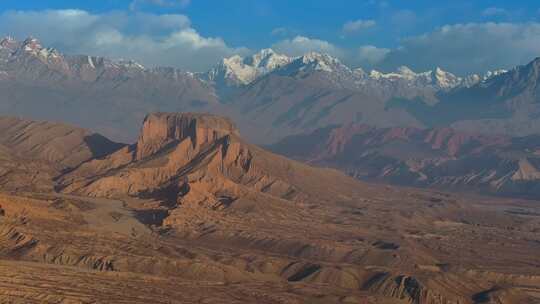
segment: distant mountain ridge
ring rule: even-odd
[[[8,76],[16,77],[15,71],[6,71],[11,67],[19,67],[24,64],[31,64],[35,59],[56,72],[66,77],[79,78],[86,81],[96,80],[99,77],[112,77],[119,76],[123,73],[133,74],[140,73],[159,73],[166,70],[169,71],[172,69],[164,68],[159,68],[147,69],[142,65],[134,61],[128,60],[118,60],[116,61],[101,57],[82,55],[65,55],[53,48],[45,48],[37,38],[30,37],[21,42],[11,37],[6,37],[0,41],[0,63]],[[183,72],[177,69],[173,69],[177,76],[188,76],[193,74],[188,72]]]
[[[295,159],[302,160],[312,164],[334,167],[360,179],[383,181],[403,185],[441,188],[448,190],[466,190],[500,195],[523,196],[533,198],[540,198],[540,136],[514,137],[495,135],[484,135],[476,133],[459,131],[449,128],[421,129],[408,127],[378,128],[360,124],[352,124],[343,126],[320,129],[310,134],[289,137],[270,147],[273,151]]]
[[[147,68],[137,62],[84,55],[68,55],[44,46],[35,37],[20,41],[7,37],[0,42],[0,113],[72,123],[94,130],[116,140],[130,142],[136,139],[139,121],[151,112],[204,112],[225,115],[235,120],[244,135],[252,142],[266,144],[276,142],[289,135],[300,134],[333,125],[360,123],[385,128],[403,126],[423,128],[437,126],[451,126],[457,129],[516,135],[527,135],[540,131],[540,111],[535,102],[534,84],[538,80],[534,70],[527,71],[527,67],[518,67],[509,72],[502,70],[464,77],[459,77],[439,68],[419,74],[404,66],[391,73],[352,69],[331,55],[312,52],[296,57],[287,57],[268,48],[248,57],[234,56],[223,60],[208,72],[194,73],[167,67]],[[497,96],[489,92],[500,92]]]
[[[259,77],[269,73],[280,67],[285,66],[293,60],[286,56],[277,54],[271,49],[263,49],[258,53],[246,58],[236,55],[229,58],[225,58],[216,66],[207,72],[200,74],[200,77],[205,80],[218,83],[225,85],[236,86],[246,85],[252,82]]]
[[[282,75],[293,75],[300,72],[321,71],[336,75],[335,79],[345,83],[350,82],[350,87],[358,89],[365,85],[380,86],[388,85],[393,82],[399,82],[406,83],[411,86],[424,87],[431,87],[437,90],[448,90],[458,87],[469,87],[505,72],[505,70],[489,71],[482,76],[475,74],[459,77],[438,67],[432,71],[417,73],[405,66],[398,68],[395,72],[385,73],[373,70],[368,73],[361,68],[352,69],[344,64],[338,59],[329,55],[315,52],[310,52],[298,57],[290,57],[277,53],[271,49],[264,49],[250,56],[242,57],[237,55],[224,59],[208,72],[199,74],[202,79],[222,85],[237,86],[247,85],[268,74],[276,72]]]
[[[30,118],[60,121],[81,125],[122,141],[131,141],[137,132],[137,122],[143,119],[147,113],[162,110],[176,111],[199,108],[218,103],[218,98],[215,94],[214,89],[190,73],[173,68],[156,68],[148,69],[133,61],[115,61],[107,58],[83,55],[65,55],[53,49],[43,47],[37,39],[29,38],[21,42],[9,37],[0,41],[0,88],[3,93],[0,97],[0,113],[11,115],[25,116]]]
[[[182,72],[187,75],[195,75],[207,81],[220,82],[235,86],[246,85],[265,75],[280,69],[292,71],[297,70],[316,70],[330,72],[351,73],[357,81],[370,79],[374,81],[385,79],[391,81],[406,80],[420,84],[432,84],[442,89],[449,89],[461,86],[471,86],[507,71],[505,70],[488,71],[483,75],[472,74],[462,78],[445,71],[438,67],[432,71],[417,73],[405,66],[398,68],[395,72],[385,73],[373,70],[368,73],[360,68],[352,69],[343,64],[336,58],[329,55],[315,52],[309,52],[299,57],[291,57],[277,53],[271,49],[263,49],[246,58],[236,55],[224,59],[214,67],[205,73],[195,73],[187,71]],[[4,63],[14,58],[25,55],[31,55],[48,64],[88,66],[90,68],[111,67],[135,70],[156,71],[162,70],[164,68],[147,68],[139,63],[129,60],[110,60],[102,57],[88,56],[67,56],[52,48],[44,47],[37,38],[30,37],[21,42],[9,36],[0,40],[0,62]]]
[[[405,109],[423,124],[427,126],[450,126],[462,130],[475,130],[482,133],[501,134],[509,134],[515,136],[538,134],[540,125],[540,77],[540,57],[526,65],[517,67],[505,73],[499,73],[471,87],[460,88],[447,92],[438,92],[437,97],[438,103],[434,105],[426,105],[422,98],[404,99],[389,102],[395,106]]]
[[[77,55],[73,56],[66,56],[55,49],[44,47],[38,39],[30,37],[21,42],[9,36],[0,40],[0,64],[19,63],[23,60],[36,59],[59,72],[72,76],[89,77],[92,69],[102,73],[106,70],[116,70],[116,72],[147,73],[160,73],[164,71],[174,71],[174,73],[201,79],[201,80],[231,86],[237,86],[247,85],[270,73],[277,72],[282,75],[292,75],[301,72],[321,71],[336,74],[335,78],[342,81],[347,79],[358,88],[367,85],[384,85],[393,82],[402,82],[419,87],[430,87],[440,90],[447,90],[459,87],[469,87],[506,72],[506,70],[489,71],[483,76],[474,74],[461,78],[438,67],[432,71],[417,73],[405,66],[398,68],[395,72],[385,73],[373,70],[368,73],[360,68],[352,69],[343,64],[340,60],[327,54],[312,52],[296,57],[290,57],[277,53],[271,49],[264,49],[248,57],[242,57],[237,55],[224,59],[212,69],[204,73],[194,73],[177,69],[160,67],[154,68],[147,68],[137,62],[128,60],[120,60],[116,61],[101,57]],[[10,77],[10,72],[3,70],[5,77]]]

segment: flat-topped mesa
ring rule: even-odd
[[[142,159],[155,153],[171,144],[180,142],[190,137],[194,150],[206,144],[212,143],[226,136],[233,135],[238,136],[239,132],[233,122],[226,118],[209,114],[191,113],[154,113],[148,115],[144,121],[140,137],[137,143],[137,159]]]

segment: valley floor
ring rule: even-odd
[[[297,222],[296,215],[279,213],[280,220],[273,218],[244,220],[245,230],[241,225],[234,210],[215,212],[211,227],[199,227],[200,235],[191,235],[155,225],[147,226],[138,221],[137,213],[153,203],[141,200],[122,201],[55,194],[4,194],[0,196],[0,203],[7,214],[0,221],[0,303],[389,303],[540,303],[540,238],[540,208],[536,202],[495,200],[480,198],[470,201],[445,194],[387,187],[384,205],[371,193],[364,194],[371,197],[355,204],[343,202],[330,208],[314,205],[303,211],[306,222]],[[266,234],[267,225],[274,225],[274,235]],[[407,200],[409,205],[398,204],[397,197]],[[306,229],[303,236],[294,233],[300,229]],[[240,227],[241,232],[235,232],[232,227]]]

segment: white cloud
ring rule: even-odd
[[[90,54],[118,58],[133,59],[149,66],[157,65],[174,66],[197,71],[205,70],[222,58],[237,53],[247,53],[246,49],[241,47],[235,48],[228,46],[221,37],[204,37],[192,27],[190,20],[187,16],[178,14],[161,15],[142,13],[113,12],[101,14],[95,14],[80,10],[46,10],[44,11],[10,11],[0,14],[0,34],[11,35],[21,38],[32,35],[42,40],[44,45],[56,47],[68,53]]]
[[[281,39],[285,38],[286,37],[294,37],[300,35],[301,30],[300,32],[298,29],[286,27],[279,27],[275,28],[270,32],[271,36],[279,37],[283,37]]]
[[[350,21],[346,22],[343,26],[343,31],[351,33],[352,32],[356,32],[367,29],[372,28],[376,26],[376,21],[372,20],[364,20],[358,19],[360,20]]]
[[[330,54],[330,55],[338,57],[343,57],[343,51],[329,42],[323,40],[315,39],[310,38],[302,36],[297,36],[292,39],[287,39],[280,41],[272,46],[276,51],[286,54],[290,56],[299,56],[311,51]]]
[[[114,58],[133,59],[149,66],[157,65],[178,67],[196,71],[204,71],[222,58],[237,54],[246,55],[250,51],[243,47],[232,47],[219,37],[206,37],[196,30],[187,16],[179,14],[167,14],[161,15],[138,12],[111,12],[98,14],[75,9],[71,10],[9,11],[0,13],[0,35],[11,35],[22,39],[32,35],[42,40],[44,45],[58,48],[66,53],[99,55]],[[275,50],[293,56],[298,56],[310,51],[327,53],[353,66],[373,66],[384,69],[393,69],[404,64],[416,70],[425,70],[440,66],[454,73],[465,74],[473,72],[482,73],[487,70],[512,67],[519,64],[524,64],[536,57],[540,56],[540,22],[520,23],[499,23],[489,22],[447,25],[424,34],[407,38],[400,41],[400,46],[391,50],[370,45],[347,49],[339,47],[328,41],[302,36],[281,40],[272,45]],[[414,19],[414,15],[404,13],[394,21],[399,23],[407,19]],[[275,34],[283,33],[283,29],[276,29]]]
[[[358,50],[358,56],[357,61],[363,66],[372,66],[377,64],[384,60],[386,56],[390,53],[390,50],[385,48],[380,48],[370,45],[361,46]]]
[[[402,40],[400,47],[391,51],[381,65],[387,68],[394,68],[401,65],[406,65],[418,70],[430,69],[436,66],[440,66],[453,72],[463,74],[474,72],[483,72],[487,70],[503,68],[510,68],[516,65],[527,63],[540,55],[540,23],[535,22],[518,24],[514,23],[476,23],[447,25],[426,34],[412,37]]]
[[[271,35],[276,36],[281,36],[285,35],[290,31],[287,28],[283,27],[277,27],[279,28],[275,28],[271,31]]]
[[[182,7],[180,8],[187,7],[191,2],[191,0],[133,0],[130,4],[129,8],[132,10],[137,10],[140,6],[145,5],[153,5],[163,7]]]
[[[483,16],[497,16],[506,15],[507,13],[507,11],[505,9],[496,7],[488,7],[490,8],[486,8],[482,13]]]

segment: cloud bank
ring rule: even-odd
[[[405,65],[417,71],[425,71],[439,67],[460,75],[465,75],[473,73],[484,73],[489,70],[504,69],[510,69],[517,65],[526,64],[535,58],[540,56],[540,23],[536,22],[522,23],[501,23],[488,22],[484,23],[474,23],[446,25],[427,33],[402,39],[397,47],[391,48],[379,47],[372,45],[365,45],[355,48],[343,48],[328,41],[300,36],[290,39],[281,40],[272,46],[275,50],[292,56],[297,56],[310,51],[327,53],[354,67],[375,68],[389,71]]]
[[[42,40],[45,45],[53,46],[71,54],[88,54],[104,56],[118,59],[128,57],[149,66],[173,66],[196,71],[205,70],[222,58],[237,53],[243,54],[249,51],[245,48],[228,46],[221,37],[205,37],[192,27],[190,20],[187,16],[179,14],[166,14],[160,15],[145,13],[112,12],[101,14],[95,14],[82,10],[46,10],[44,11],[8,11],[0,15],[0,33],[22,38],[32,35]]]
[[[334,45],[327,41],[305,37],[306,36],[296,36],[295,38],[282,40],[271,47],[276,51],[291,56],[299,56],[304,54],[308,52],[315,52],[326,53],[336,57],[343,58],[343,51]]]
[[[372,20],[364,20],[358,19],[360,20],[350,21],[346,22],[343,26],[343,31],[346,32],[350,33],[357,32],[367,29],[372,28],[376,26],[376,21]]]
[[[424,70],[439,66],[458,74],[481,73],[490,70],[502,68],[511,68],[516,65],[525,64],[540,55],[540,23],[488,23],[475,23],[447,25],[426,34],[407,38],[401,41],[401,46],[390,51],[378,65],[391,70],[401,65],[406,65],[417,70]]]
[[[196,30],[187,16],[180,14],[157,14],[134,11],[121,11],[102,13],[92,13],[84,10],[73,9],[69,10],[11,11],[0,13],[0,35],[11,35],[21,39],[31,35],[41,39],[45,45],[55,47],[68,54],[87,54],[104,56],[116,59],[132,59],[148,66],[172,66],[194,71],[205,71],[221,59],[235,54],[246,55],[252,51],[244,47],[228,45],[221,37],[206,37]],[[385,70],[393,70],[402,65],[406,65],[417,71],[428,70],[438,66],[457,74],[482,73],[488,70],[503,68],[507,69],[520,64],[525,64],[540,55],[540,22],[518,23],[497,23],[493,22],[446,25],[421,35],[401,39],[395,47],[382,47],[369,44],[345,47],[330,42],[343,40],[339,38],[343,31],[357,31],[377,25],[376,31],[384,32],[384,27],[371,20],[358,20],[348,22],[341,28],[336,29],[335,38],[327,40],[299,35],[277,41],[271,45],[276,51],[292,56],[298,56],[311,51],[327,53],[354,67],[375,68]],[[180,0],[137,0],[156,5],[187,5],[190,1]],[[292,35],[286,28],[277,28],[272,33],[278,36]],[[492,8],[487,14],[500,13]]]
[[[494,16],[503,15],[507,14],[507,11],[504,9],[496,7],[489,7],[482,11],[482,15],[485,16]]]
[[[183,8],[188,6],[191,2],[191,0],[133,0],[130,4],[129,6],[130,10],[136,10],[140,7],[146,5],[153,5],[163,7],[178,7]]]

